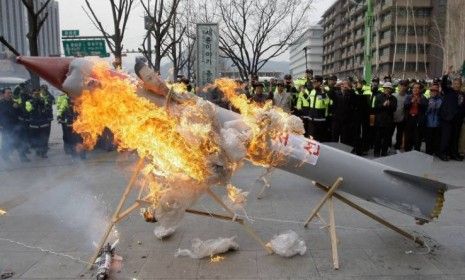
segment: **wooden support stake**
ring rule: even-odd
[[[240,223],[244,228],[247,233],[253,238],[270,254],[274,252],[270,249],[272,248],[267,247],[265,243],[255,232],[245,221],[242,223]],[[219,204],[231,215],[235,218],[235,213],[213,192],[210,188],[207,188],[207,193]]]
[[[329,229],[331,244],[332,253],[333,265],[334,269],[337,270],[339,269],[339,261],[337,243],[336,227],[335,222],[335,218],[333,201],[332,196],[327,200],[329,215]]]
[[[238,223],[242,223],[245,221],[241,218],[236,218],[235,220],[233,216],[228,216],[214,213],[210,213],[203,211],[192,209],[186,209],[185,212],[188,213],[202,216],[211,217],[223,220],[230,221],[234,220],[235,221]],[[137,203],[151,205],[151,202],[150,202],[146,200],[136,200]]]
[[[91,269],[95,262],[101,249],[104,245],[115,224],[116,224],[119,218],[120,212],[131,191],[139,173],[142,168],[144,162],[144,158],[140,158],[136,165],[135,169],[129,181],[116,209],[113,215],[112,219],[100,241],[94,253],[89,262],[88,269]]]
[[[382,218],[365,209],[346,198],[337,193],[333,193],[333,196],[342,202],[358,211],[372,219],[376,221],[390,229],[413,241],[421,246],[426,246],[423,240],[405,231],[394,225]],[[325,191],[329,191],[329,188],[319,183],[314,184],[319,188]]]
[[[317,205],[311,212],[309,216],[304,224],[304,227],[307,227],[310,222],[317,214],[326,201],[331,197],[338,187],[342,184],[343,180],[340,176],[326,193],[325,195],[320,201]]]

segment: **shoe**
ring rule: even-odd
[[[443,161],[449,161],[448,157],[445,155],[442,154],[438,155],[438,158],[442,160]]]

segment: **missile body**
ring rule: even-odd
[[[282,165],[275,167],[329,186],[339,177],[343,178],[343,184],[340,190],[366,200],[401,212],[426,222],[438,217],[441,211],[444,199],[444,192],[454,186],[435,180],[405,172],[398,168],[363,158],[301,136],[293,135],[284,135],[272,146],[277,151],[283,152],[285,158]],[[70,63],[68,74],[61,85],[56,83],[61,79],[53,80],[58,88],[63,89],[75,96],[80,95],[85,77],[90,75],[91,62],[84,59],[76,59]],[[169,91],[159,80],[155,79],[147,69],[136,65],[136,70],[140,71],[140,76],[147,90],[142,90],[137,94],[161,106],[166,102],[165,96]],[[46,80],[52,76],[46,65],[35,59],[33,61],[26,57],[19,57],[18,62],[26,66],[29,70],[33,71]],[[217,116],[221,124],[232,121],[241,119],[240,114],[221,108],[217,107]],[[403,154],[404,158],[410,154],[426,160],[431,157],[414,152]],[[174,102],[171,106],[177,106]]]

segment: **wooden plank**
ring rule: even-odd
[[[341,195],[337,193],[334,193],[333,196],[342,202],[372,219],[378,222],[388,228],[396,232],[422,246],[426,246],[423,240],[405,231],[394,225],[382,218],[356,204],[350,200]],[[314,184],[319,188],[328,192],[329,188],[323,185],[319,183]]]
[[[314,207],[304,224],[304,227],[307,227],[310,222],[317,214],[323,205],[332,195],[337,189],[342,184],[343,180],[340,176],[335,182],[332,187],[328,190],[327,191],[325,195],[320,201],[317,205],[318,206]]]
[[[339,260],[337,244],[337,238],[336,231],[335,218],[333,200],[331,196],[327,201],[328,208],[329,212],[329,231],[331,243],[332,256],[334,269],[337,270],[339,269]]]

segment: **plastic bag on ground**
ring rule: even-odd
[[[172,227],[157,226],[154,230],[154,234],[157,238],[161,240],[162,239],[168,237],[174,233],[176,229],[176,227]]]
[[[307,248],[304,240],[299,237],[296,232],[292,231],[293,230],[289,230],[281,234],[274,236],[269,243],[265,245],[270,248],[277,254],[281,256],[287,257],[291,257],[297,255],[295,254],[304,255]]]
[[[220,238],[203,241],[197,238],[192,240],[192,250],[186,249],[178,249],[176,253],[175,252],[175,257],[186,256],[197,259],[208,257],[222,253],[224,253],[230,250],[238,250],[239,246],[235,240],[236,236],[228,238]]]

